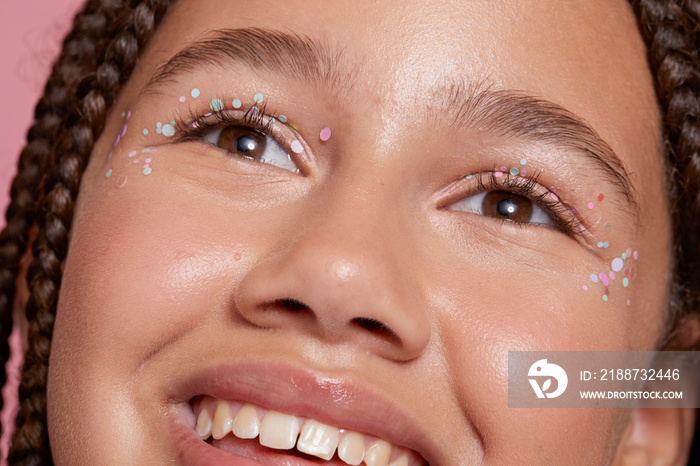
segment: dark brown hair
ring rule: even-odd
[[[21,259],[29,245],[30,231],[34,238],[32,245],[33,260],[27,272],[30,294],[26,309],[28,344],[19,392],[20,407],[9,459],[10,464],[52,464],[48,437],[46,411],[46,387],[51,341],[64,260],[68,252],[68,237],[81,178],[96,140],[104,128],[107,115],[121,87],[128,79],[138,58],[173,0],[89,0],[75,20],[35,111],[35,120],[27,135],[27,144],[20,155],[18,172],[11,185],[11,201],[6,214],[7,225],[0,235],[0,352],[5,363],[9,357],[8,338],[12,328],[12,310]],[[671,201],[674,247],[673,283],[669,308],[669,342],[682,319],[697,318],[700,299],[700,124],[700,68],[698,60],[700,5],[698,0],[630,0],[649,50],[649,66],[656,83],[658,99],[663,117],[663,140],[668,169],[669,196]],[[4,364],[0,376],[0,387],[6,380]]]

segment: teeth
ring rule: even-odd
[[[333,456],[338,445],[339,433],[338,429],[313,420],[308,420],[305,424],[300,437],[297,443],[297,449],[301,452],[316,456],[329,461]]]
[[[359,433],[327,425],[312,419],[305,419],[273,411],[268,411],[250,404],[242,405],[236,402],[220,401],[207,398],[198,403],[200,409],[195,428],[196,432],[204,441],[211,437],[218,441],[231,433],[240,439],[253,439],[259,436],[259,443],[266,447],[281,450],[289,450],[295,448],[300,452],[326,460],[332,460],[337,453],[337,457],[346,464],[356,466],[363,463],[367,466],[413,466],[425,464],[423,458],[416,452],[400,447],[394,447],[384,440],[367,437]],[[396,458],[390,463],[391,457]]]
[[[359,465],[363,461],[365,453],[365,447],[364,436],[358,433],[352,432],[348,432],[338,446],[338,454],[339,458],[348,464],[353,465]]]
[[[260,444],[269,448],[285,450],[294,448],[298,436],[300,431],[300,420],[295,416],[280,413],[273,411],[268,411],[261,424],[260,431]]]
[[[409,458],[407,454],[402,454],[402,455],[392,462],[389,466],[409,466]]]
[[[211,416],[206,408],[203,408],[198,418],[196,428],[195,430],[202,439],[206,439],[210,436],[212,431],[212,420]]]
[[[391,453],[391,445],[383,440],[377,440],[366,450],[365,454],[364,461],[367,466],[388,466]]]
[[[240,409],[232,423],[232,431],[235,436],[242,439],[252,439],[257,437],[260,432],[260,421],[257,415],[257,411],[255,407],[249,404],[247,404]]]
[[[226,436],[231,430],[232,426],[232,422],[230,406],[226,401],[218,402],[216,409],[212,426],[212,435],[214,439],[220,439]]]

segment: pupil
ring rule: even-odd
[[[508,217],[512,215],[517,212],[517,207],[515,203],[510,199],[504,199],[499,202],[497,206],[497,210],[499,214],[505,217]]]
[[[236,149],[240,152],[244,153],[252,151],[256,149],[257,144],[255,140],[249,136],[245,135],[240,137],[236,140]]]

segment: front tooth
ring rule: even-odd
[[[240,409],[235,418],[232,425],[232,431],[235,436],[242,439],[252,439],[258,436],[260,432],[260,421],[257,415],[257,410],[254,406],[247,404]]]
[[[305,424],[303,428],[297,444],[297,449],[301,452],[316,456],[329,461],[333,456],[338,445],[339,429],[329,426],[313,420],[308,420]]]
[[[268,411],[261,424],[260,431],[260,444],[274,449],[281,449],[285,450],[294,448],[298,436],[300,431],[300,423],[297,417],[280,413],[273,411]]]
[[[212,431],[212,419],[210,414],[206,408],[203,408],[198,418],[195,430],[200,437],[205,440],[211,435]]]
[[[350,465],[358,465],[363,461],[365,453],[365,447],[364,438],[360,433],[350,432],[345,435],[338,447],[338,455],[341,460]]]
[[[382,440],[378,440],[368,448],[365,453],[364,461],[367,466],[388,466],[391,453],[391,445],[385,441]]]
[[[232,425],[232,418],[229,403],[221,400],[217,405],[212,426],[212,435],[216,440],[223,438],[231,431]]]
[[[409,459],[407,454],[403,454],[391,463],[389,466],[409,466]]]

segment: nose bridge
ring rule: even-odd
[[[329,186],[323,197],[312,209],[295,238],[248,273],[240,287],[244,296],[239,305],[248,319],[264,327],[292,324],[295,329],[313,333],[329,341],[361,343],[364,348],[372,347],[386,357],[402,360],[413,359],[424,350],[430,338],[430,324],[418,284],[414,282],[405,264],[404,249],[410,229],[403,227],[397,210],[387,208],[387,196],[378,185],[347,182]],[[298,305],[279,308],[286,300],[292,300],[308,310],[304,319]]]

